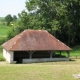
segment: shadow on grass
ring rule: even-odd
[[[49,63],[50,64],[54,63],[52,64],[57,63],[61,63],[59,62],[64,63],[69,62],[67,63],[71,62],[69,63],[77,61],[74,59],[71,59],[67,61],[66,60],[58,61],[49,61],[37,62],[32,62],[24,63],[20,62],[22,63],[18,62],[14,64],[35,64],[33,63],[38,64],[42,64],[40,63],[44,64],[48,63],[47,64]]]
[[[77,60],[71,59],[68,61],[75,61]]]
[[[0,58],[0,61],[7,61],[3,58]]]

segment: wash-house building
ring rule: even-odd
[[[7,62],[8,61],[10,63],[18,63],[18,62],[22,63],[26,63],[39,62],[54,61],[65,60],[69,60],[70,54],[70,52],[71,48],[66,45],[52,35],[48,32],[45,30],[24,30],[24,31],[14,37],[8,41],[6,42],[2,45],[3,49],[3,55]],[[62,57],[61,53],[63,53],[61,52],[65,51],[67,55],[67,57]],[[56,57],[56,51],[59,52],[60,56],[58,57]]]

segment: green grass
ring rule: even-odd
[[[6,39],[7,35],[7,34],[10,29],[10,27],[8,27],[5,25],[1,23],[0,26],[0,45],[5,42],[7,38]]]
[[[8,27],[2,24],[0,24],[0,37],[6,37],[7,33],[10,28],[11,27]]]
[[[0,17],[0,21],[2,21],[6,19],[4,17]]]
[[[75,46],[75,48],[74,46],[70,52],[70,57],[79,58],[80,58],[80,46]],[[67,55],[66,51],[62,51],[62,55],[67,57]],[[57,54],[60,54],[58,51]]]
[[[50,62],[36,63],[28,64],[30,63],[26,64],[10,64],[5,61],[1,61],[5,59],[3,58],[2,53],[2,47],[0,47],[0,61],[1,59],[0,64],[0,80],[80,80],[80,79],[77,79],[72,75],[76,74],[80,74],[80,59],[76,59],[74,58],[70,60],[72,61],[66,61]],[[75,56],[76,55],[78,56],[80,52],[80,46],[76,46],[78,47],[75,47],[73,51],[71,51],[71,55],[75,57]],[[74,54],[75,54],[74,56],[73,54]]]
[[[73,60],[75,61],[70,61],[56,62],[50,62],[40,63],[26,64],[9,64],[5,62],[0,62],[0,80],[80,80],[80,79],[77,79],[73,77],[73,74],[80,74],[80,60],[78,59]]]
[[[80,46],[75,46],[74,48],[73,46],[71,53],[70,51],[70,56],[73,57],[79,57],[80,59]]]

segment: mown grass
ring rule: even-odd
[[[0,80],[80,80],[80,79],[77,79],[73,77],[73,74],[80,74],[80,60],[78,59],[73,60],[75,61],[69,61],[55,62],[50,62],[40,63],[26,64],[9,64],[5,62],[0,62]]]

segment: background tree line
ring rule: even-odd
[[[68,45],[75,45],[80,43],[79,41],[80,39],[80,1],[78,0],[29,0],[25,2],[26,6],[26,9],[28,9],[28,12],[24,11],[22,11],[22,12],[18,14],[20,20],[13,23],[15,24],[13,25],[11,30],[8,33],[8,37],[7,35],[8,39],[9,39],[13,37],[24,30],[25,29],[42,29],[40,30],[44,29],[48,31],[56,37]]]
[[[10,25],[12,21],[16,21],[17,19],[16,15],[13,15],[13,18],[9,13],[5,18],[5,20],[7,24],[8,27]]]

